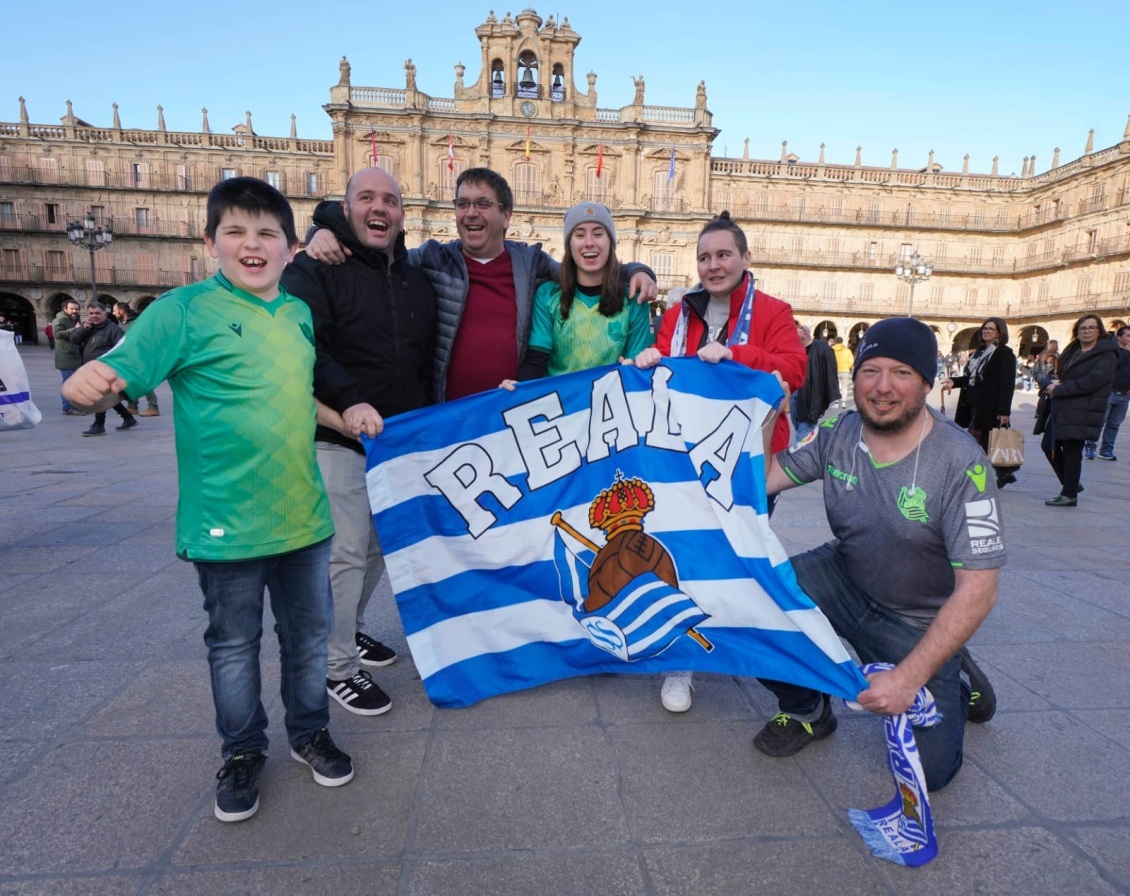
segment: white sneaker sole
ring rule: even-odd
[[[233,813],[224,812],[217,804],[214,804],[214,815],[219,820],[226,823],[242,821],[247,819],[255,815],[259,807],[258,797],[253,806],[246,811]]]

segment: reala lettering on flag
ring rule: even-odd
[[[867,685],[824,616],[799,589],[786,554],[768,525],[761,424],[783,393],[775,378],[731,362],[709,364],[693,359],[667,359],[651,370],[615,366],[523,383],[513,392],[499,389],[389,419],[380,437],[366,441],[369,497],[409,646],[429,698],[438,706],[461,707],[495,695],[578,675],[615,672],[648,674],[685,669],[786,680],[852,699]]]

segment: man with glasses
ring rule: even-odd
[[[302,253],[284,270],[282,286],[311,307],[316,348],[314,396],[341,416],[342,431],[319,424],[315,434],[318,465],[328,494],[335,530],[329,563],[333,608],[326,686],[330,696],[349,712],[366,716],[380,715],[391,709],[391,700],[361,666],[380,667],[395,662],[396,652],[361,630],[366,606],[383,573],[385,562],[371,519],[365,480],[365,458],[359,435],[377,436],[388,417],[430,404],[436,328],[436,298],[430,284],[418,269],[408,264],[403,238],[403,211],[398,184],[386,171],[368,167],[353,174],[333,222],[337,238],[348,250],[348,258],[340,265],[323,264]]]
[[[1096,459],[1096,452],[1099,460],[1115,461],[1114,444],[1130,403],[1130,326],[1123,325],[1116,330],[1116,340],[1118,347],[1116,367],[1112,391],[1108,399],[1100,440],[1086,440],[1083,455],[1088,459]]]
[[[518,368],[526,353],[534,294],[540,284],[557,277],[558,262],[542,251],[539,244],[531,245],[505,240],[514,205],[512,190],[501,174],[486,168],[472,168],[462,172],[456,182],[455,215],[459,239],[444,244],[432,239],[408,253],[409,263],[416,265],[433,284],[438,298],[438,326],[432,391],[436,401],[458,398],[497,387],[504,379],[517,379]],[[335,238],[341,213],[336,203],[322,202],[315,211],[314,222],[319,229],[309,242],[306,252],[323,263],[339,264],[350,254]],[[653,274],[644,264],[631,263],[623,265],[630,278],[630,294],[650,303],[658,293]]]

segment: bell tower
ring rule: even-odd
[[[512,19],[508,13],[500,22],[493,13],[475,30],[481,45],[482,63],[478,82],[463,89],[456,99],[457,111],[486,111],[496,115],[545,120],[567,118],[594,119],[596,96],[591,84],[588,93],[579,93],[574,83],[574,55],[581,38],[570,26],[566,17],[559,25],[552,15],[545,21],[528,7]]]

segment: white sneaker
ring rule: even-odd
[[[661,691],[661,701],[664,708],[668,711],[674,713],[680,713],[688,711],[692,704],[693,672],[686,671],[673,673],[665,677]]]

